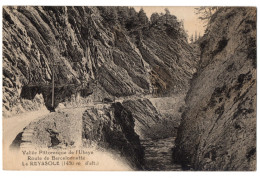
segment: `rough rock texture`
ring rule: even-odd
[[[135,120],[135,129],[137,134],[142,138],[150,137],[154,135],[155,133],[151,131],[151,128],[160,122],[161,117],[155,108],[152,104],[148,99],[140,99],[136,100],[127,100],[122,103],[122,105],[132,113],[133,117]]]
[[[18,134],[16,138],[11,145],[10,148],[16,149],[23,148],[27,149],[34,148],[66,148],[70,147],[71,148],[80,146],[82,143],[82,116],[85,110],[85,109],[81,108],[71,110],[63,111],[59,111],[55,113],[51,113],[45,117],[37,121],[32,122],[24,128],[22,132]]]
[[[28,102],[34,98],[37,93],[40,97],[40,103],[46,105],[49,109],[51,105],[51,91],[52,65],[55,60],[56,67],[54,67],[55,89],[55,107],[60,103],[79,93],[84,97],[91,95],[96,100],[101,100],[105,97],[114,96],[127,96],[137,94],[146,94],[151,92],[156,87],[156,95],[164,95],[182,91],[187,89],[188,81],[191,77],[194,71],[193,62],[194,64],[192,49],[187,43],[185,39],[173,34],[168,26],[163,29],[152,26],[138,31],[138,35],[129,34],[126,29],[122,28],[119,24],[111,25],[101,16],[101,12],[95,7],[31,7],[23,6],[21,7],[3,7],[3,113],[6,115],[11,112],[20,112],[24,105],[24,99],[26,99],[27,104],[34,105],[36,101]]]
[[[163,127],[159,126],[161,127],[159,132],[162,137],[160,138],[172,137],[176,137],[177,135],[177,130],[180,124],[182,117],[182,113],[185,107],[185,100],[184,102],[185,95],[181,95],[179,94],[171,97],[153,98],[150,99],[151,102],[162,117],[162,121],[161,123]]]
[[[133,117],[130,111],[126,109],[119,103],[114,103],[114,104],[106,106],[102,104],[100,108],[95,107],[85,111],[83,115],[83,139],[86,143],[87,146],[92,142],[96,143],[99,146],[107,149],[111,149],[119,152],[122,157],[126,158],[132,166],[133,168],[142,169],[144,158],[144,152],[142,147],[140,143],[139,136],[135,133],[134,129],[135,125]]]
[[[163,138],[172,136],[176,136],[177,131],[177,127],[179,126],[180,121],[180,117],[173,115],[172,116],[168,109],[168,115],[164,114],[161,108],[157,109],[149,99],[138,99],[134,100],[125,100],[122,104],[125,108],[131,112],[135,121],[135,132],[139,135],[141,139],[149,139],[147,138],[156,139]],[[162,114],[159,112],[162,111]],[[177,112],[177,110],[174,111]]]
[[[166,26],[164,29],[156,27],[151,26],[150,29],[145,31],[143,36],[143,40],[137,45],[142,55],[144,60],[149,64],[151,69],[150,76],[151,82],[153,87],[157,89],[156,94],[158,96],[170,96],[173,94],[186,93],[189,87],[189,82],[191,78],[193,73],[197,70],[194,69],[198,59],[194,53],[194,49],[189,45],[187,45],[187,42],[180,38],[172,32],[169,31],[174,30]]]
[[[183,115],[183,119],[179,128],[174,151],[174,160],[185,165],[189,165],[196,170],[256,170],[256,8],[220,8],[212,18],[206,34],[201,44],[201,57],[200,66],[197,73],[192,80],[191,87],[186,98],[187,108]]]
[[[134,169],[140,170],[143,169],[144,159],[144,153],[143,148],[140,143],[139,136],[136,134],[134,129],[135,125],[132,114],[119,103],[111,104],[101,104],[94,107],[89,107],[86,111],[86,108],[66,109],[53,113],[51,113],[45,117],[26,126],[21,133],[19,133],[9,148],[16,149],[22,148],[26,149],[33,148],[51,148],[55,149],[66,148],[78,148],[85,147],[92,148],[92,147],[119,155],[127,160],[129,165]]]

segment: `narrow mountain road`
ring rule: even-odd
[[[4,149],[8,149],[9,147],[15,139],[23,130],[23,129],[31,123],[39,120],[51,114],[46,108],[47,107],[43,107],[37,111],[33,111],[24,113],[10,117],[2,119],[3,129],[3,147]],[[81,106],[56,109],[61,111],[63,110],[70,113],[74,113],[80,115],[86,109],[94,107],[99,108],[101,108],[109,104],[105,104],[101,103],[102,104],[90,104],[85,106]]]
[[[145,170],[174,171],[181,171],[182,169],[180,165],[172,164],[172,149],[174,145],[174,137],[169,138],[154,140],[141,140],[141,144],[145,147]],[[9,148],[13,141],[18,137],[21,132],[22,133],[24,128],[28,126],[31,123],[38,122],[40,119],[48,117],[53,117],[52,115],[56,113],[51,113],[45,108],[40,109],[42,110],[24,113],[19,115],[8,118],[3,118],[3,134],[4,142],[3,140],[4,149],[4,153],[9,153]],[[98,103],[89,103],[88,105],[67,107],[61,108],[57,108],[57,112],[64,112],[70,115],[73,115],[73,118],[81,118],[83,112],[87,109],[96,108],[100,108],[109,107],[112,103],[104,103],[100,102]],[[115,101],[117,102],[122,102],[126,100],[134,100],[148,98],[147,96],[142,98],[138,97],[121,98]],[[79,141],[75,142],[77,146],[81,145],[81,139],[79,136]],[[157,103],[158,98],[154,98],[150,97],[149,100],[156,100],[153,102]],[[82,129],[76,129],[80,132],[74,135],[80,135]],[[77,124],[77,128],[82,128],[81,123]],[[163,98],[169,100],[174,100],[171,98]],[[74,119],[76,123],[80,123]]]
[[[49,111],[44,107],[37,111],[28,112],[7,118],[2,118],[2,123],[3,127],[2,131],[3,145],[2,150],[3,148],[3,161],[4,169],[10,169],[14,163],[17,163],[18,159],[16,154],[9,149],[11,144],[16,138],[20,136],[24,128],[33,121],[36,121],[44,117],[49,114]]]
[[[25,127],[33,121],[39,120],[40,119],[50,113],[49,112],[45,107],[44,107],[37,111],[28,112],[24,113],[14,116],[8,118],[4,118],[2,119],[3,129],[3,147],[8,149],[8,148],[19,133],[22,132]]]

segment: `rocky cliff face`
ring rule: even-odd
[[[155,89],[155,95],[167,95],[173,93],[177,93],[187,89],[189,80],[194,72],[194,63],[192,49],[187,43],[185,38],[181,37],[169,27],[164,24],[163,29],[152,25],[130,31],[124,28],[118,23],[111,25],[107,19],[103,18],[104,14],[96,7],[21,7],[3,7],[3,110],[4,114],[21,112],[22,109],[37,109],[27,106],[35,106],[35,102],[41,104],[45,103],[46,107],[50,109],[51,105],[51,87],[52,71],[54,71],[55,85],[55,107],[66,99],[70,100],[71,96],[80,93],[82,97],[86,97],[90,95],[95,100],[101,100],[105,97],[114,96],[126,96],[138,94],[146,94],[150,93]]]
[[[162,117],[161,116],[157,111],[150,101],[147,99],[139,99],[137,100],[128,100],[123,102],[122,105],[131,112],[135,120],[135,128],[136,132],[142,139],[156,136],[156,134],[152,128],[153,128],[162,121]]]
[[[127,100],[122,103],[123,106],[132,113],[133,117],[135,120],[135,131],[140,137],[140,139],[154,139],[165,138],[169,137],[176,136],[181,117],[179,116],[178,115],[178,111],[179,107],[173,109],[174,114],[173,112],[172,114],[171,110],[166,107],[164,107],[165,111],[160,107],[156,108],[152,102],[148,99],[138,99],[136,100]],[[158,97],[158,103],[163,103]],[[171,102],[170,101],[166,101],[166,102],[168,106]],[[175,100],[172,98],[167,100]],[[162,100],[166,100],[168,99],[163,98]],[[168,112],[167,113],[167,114],[163,112],[164,111]],[[179,104],[181,103],[175,103],[177,104],[175,105]],[[156,101],[153,102],[156,103]]]
[[[86,145],[90,144],[92,142],[103,148],[114,150],[120,153],[120,155],[128,160],[131,166],[135,169],[142,169],[144,161],[144,152],[142,147],[140,143],[139,136],[135,132],[134,128],[135,126],[135,122],[131,113],[119,103],[115,103],[110,106],[103,106],[100,108],[94,108],[86,111],[83,115],[83,139]]]
[[[187,107],[178,131],[174,153],[174,160],[190,166],[197,170],[256,170],[256,8],[221,8],[212,18],[206,34],[200,45],[201,47],[201,59],[199,68],[197,73],[192,80],[191,87],[186,98]]]

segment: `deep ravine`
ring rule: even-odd
[[[141,144],[144,148],[145,155],[144,158],[145,162],[144,169],[148,171],[181,171],[183,170],[181,165],[173,163],[172,158],[172,148],[174,147],[174,143],[175,137],[170,137],[168,138],[157,139],[155,140],[149,139],[141,140]]]
[[[27,145],[51,149],[69,148],[81,146],[85,149],[93,144],[107,151],[113,150],[136,170],[165,171],[180,171],[187,165],[198,171],[256,171],[256,112],[257,92],[256,21],[257,15],[255,7],[219,7],[215,14],[211,17],[204,35],[192,44],[188,44],[187,37],[182,25],[175,16],[171,16],[167,13],[158,15],[159,20],[150,23],[144,12],[142,16],[132,8],[132,15],[125,15],[125,19],[130,18],[131,25],[114,17],[121,16],[122,11],[131,11],[126,7],[56,7],[4,6],[3,11],[3,102],[3,142],[4,147],[3,161],[6,169],[17,169],[7,167],[19,161],[9,158],[8,148],[14,138],[12,146],[27,149]],[[107,20],[108,9],[118,14]],[[43,105],[51,112],[57,109],[54,113],[47,114],[41,109]],[[36,116],[25,112],[37,110]],[[58,111],[62,104],[66,109]],[[11,117],[19,113],[19,117]]]

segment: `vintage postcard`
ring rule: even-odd
[[[125,171],[256,171],[256,15],[256,7],[222,7],[218,6],[182,7],[165,7],[95,6],[2,6],[2,91],[3,170],[14,170]]]

